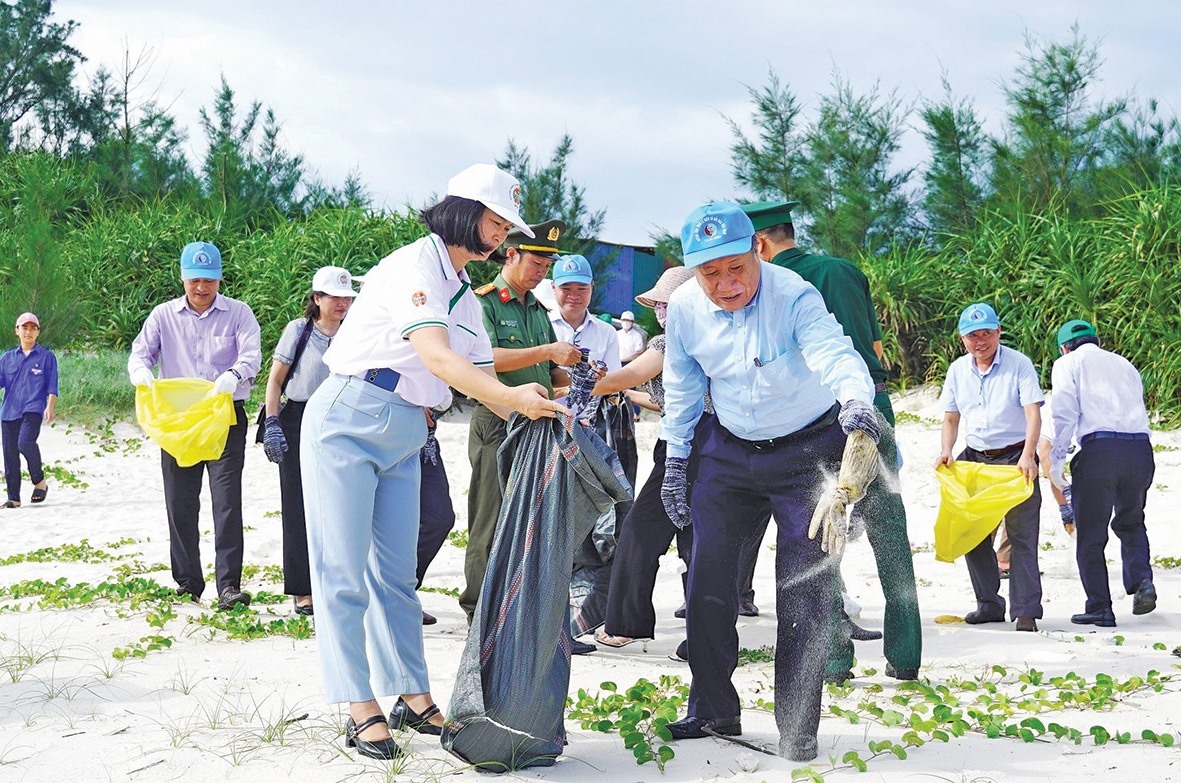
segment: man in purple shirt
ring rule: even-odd
[[[185,295],[154,307],[133,343],[128,364],[129,377],[134,386],[150,386],[153,381],[152,367],[159,365],[159,378],[201,378],[215,382],[212,393],[233,393],[236,419],[221,457],[182,468],[169,453],[161,451],[163,480],[169,525],[172,573],[179,586],[177,592],[198,601],[205,587],[199,552],[199,515],[202,475],[208,469],[214,520],[215,568],[220,610],[229,610],[239,604],[249,604],[250,596],[241,590],[243,548],[242,481],[247,423],[243,405],[261,365],[260,328],[248,304],[218,294],[222,270],[220,251],[211,243],[195,242],[186,245],[181,254],[181,274]]]

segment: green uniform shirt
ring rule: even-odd
[[[556,337],[549,319],[549,310],[530,292],[526,292],[523,304],[499,273],[492,284],[481,287],[476,291],[483,310],[484,325],[493,348],[518,349],[535,347],[556,342]],[[550,372],[555,365],[548,360],[531,366],[511,371],[497,373],[498,379],[506,385],[514,387],[533,382],[543,385],[552,396],[553,388]]]
[[[796,247],[775,255],[771,263],[794,271],[818,289],[829,310],[835,317],[851,340],[855,349],[863,358],[875,383],[883,383],[889,376],[877,357],[873,344],[881,339],[881,332],[866,277],[855,265],[845,259],[807,254]]]

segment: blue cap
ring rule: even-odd
[[[185,246],[181,255],[180,266],[182,280],[202,279],[217,280],[222,279],[222,264],[220,252],[215,245],[205,242],[192,242]]]
[[[693,211],[686,220],[681,232],[681,240],[685,267],[692,268],[719,258],[750,252],[755,231],[751,220],[737,203],[729,202],[717,202],[705,205]]]
[[[994,309],[986,303],[976,303],[967,307],[961,314],[958,327],[960,335],[966,335],[979,330],[995,329],[999,327],[999,319]]]
[[[584,256],[576,254],[558,256],[553,265],[553,285],[558,286],[571,283],[593,284],[593,272],[590,264]]]

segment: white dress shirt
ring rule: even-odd
[[[621,369],[618,340],[615,328],[585,312],[582,324],[575,328],[565,321],[557,307],[550,312],[550,320],[558,341],[572,344],[576,347],[589,349],[589,359],[602,361],[606,363],[609,371]]]
[[[1127,359],[1092,344],[1085,344],[1056,360],[1052,368],[1053,408],[1052,414],[1055,436],[1051,453],[1054,464],[1063,463],[1072,440],[1099,431],[1126,433],[1149,433],[1149,421],[1143,398],[1143,386],[1140,374]]]

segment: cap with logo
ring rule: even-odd
[[[1067,322],[1058,330],[1057,337],[1057,342],[1060,347],[1064,345],[1068,342],[1079,337],[1090,336],[1098,337],[1096,330],[1089,322],[1079,319],[1074,319]]]
[[[626,310],[621,313],[620,318],[621,321],[630,321],[634,322],[635,318],[634,314],[631,310]]]
[[[593,284],[593,272],[590,264],[584,256],[575,254],[558,256],[553,265],[553,285],[558,286],[572,283]]]
[[[526,235],[521,229],[514,229],[509,232],[504,243],[504,248],[515,248],[521,251],[552,258],[559,255],[558,242],[566,234],[567,226],[563,221],[555,219],[536,224],[530,225],[531,235]]]
[[[800,201],[768,201],[744,204],[740,206],[750,219],[756,232],[777,225],[792,223],[791,211],[799,205]]]
[[[681,231],[681,240],[685,267],[692,268],[716,259],[750,252],[754,228],[750,219],[735,202],[714,202],[695,209],[688,217]]]
[[[997,329],[999,325],[999,319],[994,309],[986,303],[975,303],[968,306],[960,315],[958,327],[960,335],[965,335],[982,330]]]
[[[352,286],[353,279],[349,271],[343,268],[334,266],[326,266],[319,269],[314,275],[312,283],[312,291],[337,297],[353,297],[357,295]]]
[[[480,202],[487,208],[515,225],[532,239],[533,233],[520,214],[521,200],[521,189],[519,181],[511,175],[490,164],[474,164],[453,177],[449,180],[446,195],[459,197]]]
[[[187,244],[182,251],[180,262],[180,267],[182,280],[204,279],[209,280],[220,280],[222,276],[222,261],[220,252],[216,246],[210,243],[197,241]]]
[[[31,323],[39,327],[39,320],[37,316],[30,312],[25,312],[17,317],[15,326],[18,328],[27,323]]]

